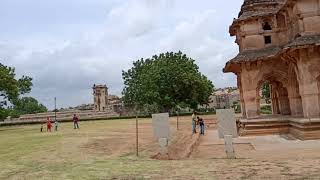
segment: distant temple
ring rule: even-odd
[[[211,103],[215,108],[216,109],[228,109],[233,107],[234,103],[236,103],[240,101],[240,97],[239,92],[237,89],[231,89],[228,88],[224,89],[219,89],[213,93],[211,97],[210,96],[211,102]]]
[[[240,97],[239,92],[237,88],[224,88],[222,89],[218,89],[213,92],[209,98],[209,103],[206,105],[202,105],[197,108],[199,108],[226,109],[232,108],[234,104],[240,102]]]
[[[264,122],[270,127],[269,132],[278,133],[288,132],[301,139],[305,139],[320,138],[320,41],[320,0],[245,0],[237,19],[235,19],[230,27],[230,36],[236,36],[236,42],[239,46],[239,54],[235,57],[227,62],[223,71],[236,73],[243,115],[248,121],[242,125],[247,125],[254,129],[254,119],[261,119],[260,110],[260,99],[259,92],[262,85],[266,82],[270,84],[272,105],[272,113],[278,117],[282,115],[282,118],[276,118],[278,126],[269,122]],[[242,128],[249,132],[248,128]],[[289,123],[284,123],[284,119]]]
[[[94,83],[93,90],[94,106],[94,110],[99,111],[103,111],[107,110],[108,102],[108,89],[106,85],[95,85]]]
[[[93,88],[93,94],[94,104],[93,106],[95,111],[107,111],[112,110],[112,111],[120,113],[123,109],[123,105],[124,106],[121,100],[118,96],[114,95],[109,95],[108,92],[108,87],[105,85],[94,85]]]

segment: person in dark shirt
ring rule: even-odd
[[[74,125],[74,129],[79,129],[79,123],[78,125],[79,118],[75,115],[77,114],[74,114],[73,121]]]
[[[202,118],[198,117],[197,116],[199,127],[200,125],[200,134],[203,135],[204,135],[204,130],[205,126],[204,121]]]

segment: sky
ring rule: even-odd
[[[236,78],[232,73],[225,74],[221,71],[226,62],[238,53],[238,48],[234,41],[234,37],[230,37],[228,31],[229,26],[237,15],[244,0],[201,0],[197,1],[193,0],[0,0],[0,63],[16,68],[17,78],[26,75],[33,77],[33,87],[31,93],[27,95],[34,97],[50,109],[54,108],[54,97],[57,97],[57,107],[69,107],[93,102],[92,89],[93,84],[106,84],[109,88],[109,94],[121,95],[123,86],[122,71],[131,68],[134,61],[167,51],[181,51],[196,60],[201,72],[209,78],[217,88],[229,86],[236,86]]]

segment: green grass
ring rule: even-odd
[[[115,120],[113,121],[102,121],[80,122],[80,130],[74,130],[71,123],[62,123],[59,132],[45,133],[40,133],[40,125],[4,127],[0,127],[0,179],[110,179],[226,179],[227,176],[233,179],[249,178],[250,179],[259,179],[258,173],[252,173],[257,166],[266,162],[253,159],[241,159],[233,160],[219,159],[185,160],[161,161],[150,159],[149,151],[152,146],[145,146],[140,153],[141,157],[135,157],[134,149],[130,143],[134,143],[134,136],[135,120]],[[276,166],[277,161],[271,160],[266,163],[273,165],[265,177],[277,177],[281,175],[281,167]],[[152,141],[152,131],[147,129],[143,129],[139,132],[149,137],[140,137],[147,142]],[[89,149],[85,146],[98,140],[106,140],[95,149]],[[148,127],[152,127],[150,119],[143,119],[138,122]],[[113,150],[116,146],[123,145],[129,143],[126,150],[119,149]],[[311,167],[315,164],[311,161],[303,160]],[[187,120],[181,124],[189,125],[191,121]],[[290,167],[289,161],[282,161]],[[120,153],[113,156],[114,151]],[[248,166],[251,164],[259,164],[256,166]],[[133,141],[125,142],[126,138]],[[314,177],[319,174],[312,173]],[[107,150],[110,146],[110,152]]]
[[[80,122],[80,130],[74,130],[71,122],[60,124],[59,131],[50,133],[44,132],[40,133],[40,125],[6,127],[0,128],[0,160],[1,164],[0,179],[93,179],[106,179],[114,177],[120,177],[127,178],[134,177],[138,179],[143,178],[142,174],[146,172],[153,174],[152,176],[157,176],[158,169],[163,169],[164,164],[163,161],[150,160],[146,155],[139,158],[134,156],[134,152],[125,153],[121,154],[117,157],[100,156],[94,152],[88,152],[83,146],[94,139],[114,137],[121,133],[125,133],[135,127],[135,121],[131,120],[116,120],[112,121],[102,121]],[[139,123],[151,123],[149,119],[139,120]]]
[[[272,114],[272,109],[271,105],[265,105],[261,106],[261,114]]]

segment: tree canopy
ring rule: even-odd
[[[0,119],[2,119],[6,118],[9,113],[7,109],[5,108],[10,104],[14,105],[16,101],[17,102],[19,95],[25,94],[31,91],[32,82],[32,78],[31,78],[27,76],[23,76],[19,79],[16,79],[15,69],[11,67],[6,66],[0,63]]]
[[[125,103],[137,105],[139,107],[143,107],[147,105],[157,106],[159,111],[166,112],[179,105],[196,108],[198,104],[207,104],[214,87],[211,81],[207,79],[207,77],[199,72],[199,67],[195,64],[195,60],[191,59],[181,52],[173,53],[175,52],[169,52],[158,55],[154,55],[153,57],[146,59],[141,59],[134,62],[132,68],[122,73],[125,86],[122,93],[123,97]]]
[[[13,117],[18,117],[21,115],[26,114],[30,114],[46,112],[47,110],[47,108],[43,105],[38,102],[35,98],[31,97],[22,97],[22,98],[17,100],[10,114]]]

